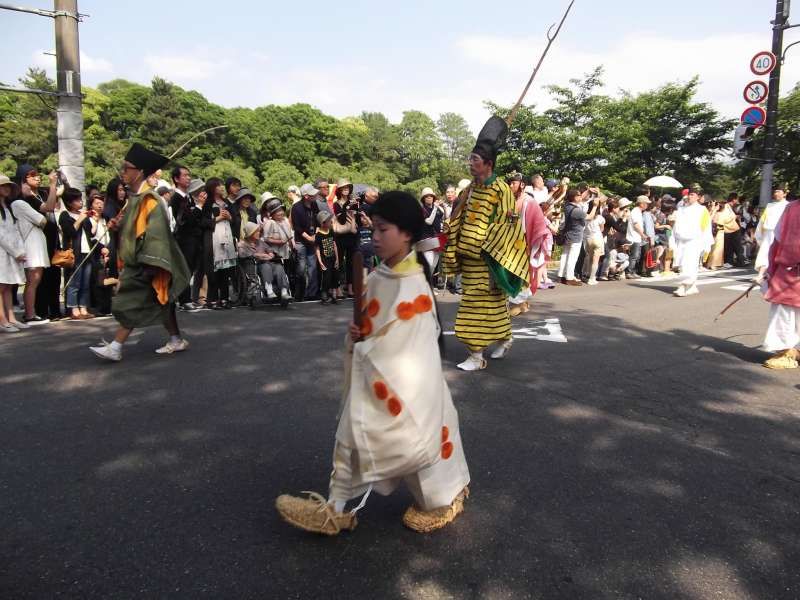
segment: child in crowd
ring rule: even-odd
[[[626,280],[625,272],[629,264],[629,256],[627,252],[630,248],[630,244],[618,239],[614,248],[610,251],[608,279]]]
[[[462,512],[470,478],[460,438],[458,418],[441,366],[440,346],[442,334],[431,287],[427,263],[422,255],[411,250],[422,234],[423,214],[415,198],[404,192],[388,192],[378,199],[372,212],[374,249],[382,262],[367,279],[362,326],[351,323],[345,376],[346,386],[336,437],[328,498],[309,491],[307,499],[283,494],[276,499],[276,508],[288,523],[308,531],[330,535],[357,527],[356,515],[372,490],[387,496],[404,480],[416,502],[403,513],[403,524],[416,531],[427,532],[446,526]],[[356,509],[345,512],[346,502],[364,495]]]
[[[323,305],[329,303],[338,304],[336,292],[338,285],[339,256],[332,229],[332,214],[324,210],[317,215],[319,226],[315,235],[316,255],[321,274],[321,301]]]

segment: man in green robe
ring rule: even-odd
[[[122,359],[122,346],[134,328],[162,323],[170,335],[169,341],[155,352],[159,354],[169,354],[186,350],[190,344],[181,337],[176,318],[175,303],[179,295],[189,284],[190,274],[187,264],[170,230],[166,204],[147,183],[147,177],[166,164],[168,159],[135,143],[127,153],[120,171],[121,180],[129,192],[129,197],[119,216],[109,226],[116,225],[120,231],[119,257],[123,265],[120,277],[120,287],[112,303],[112,313],[120,325],[113,341],[89,348],[97,357],[116,362]]]

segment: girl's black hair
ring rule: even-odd
[[[13,223],[17,223],[17,219],[14,214],[10,207],[11,199],[6,199],[0,200],[0,215],[5,222],[6,218],[6,209],[11,215]]]
[[[393,224],[403,231],[408,232],[411,236],[412,249],[414,244],[419,240],[422,233],[424,218],[422,206],[411,194],[401,191],[390,191],[380,195],[378,199],[373,206],[372,215],[380,217]],[[435,293],[431,284],[432,278],[429,265],[422,252],[416,251],[417,262],[422,266],[425,278],[431,288],[431,295],[436,311],[436,316],[440,331],[438,341],[440,352],[444,357],[445,350],[443,329]]]

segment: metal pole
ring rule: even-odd
[[[783,34],[788,18],[788,10],[784,10],[784,0],[776,0],[776,12],[773,24],[773,33],[772,52],[776,57],[776,65],[770,75],[765,128],[765,139],[763,157],[762,179],[760,193],[760,205],[765,207],[772,197],[773,177],[776,152],[777,122],[778,112],[782,49],[783,45]]]
[[[71,186],[83,190],[85,185],[82,106],[79,49],[78,20],[69,16],[78,14],[77,0],[54,0],[57,76],[57,90],[64,95],[59,97],[57,113],[58,157],[59,167],[67,178]]]

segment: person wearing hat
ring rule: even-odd
[[[764,362],[764,366],[771,369],[796,369],[800,364],[800,277],[797,272],[800,268],[800,202],[791,202],[784,208],[771,240],[770,260],[765,273],[761,277],[766,281],[762,285],[765,300],[770,303],[768,324],[762,348],[774,355]],[[786,190],[777,188],[781,194],[775,194],[781,198]]]
[[[440,255],[438,237],[442,231],[444,216],[444,211],[436,202],[437,196],[433,189],[429,187],[424,187],[420,194],[420,202],[422,206],[424,222],[423,220],[422,240],[437,240],[433,249],[427,249],[422,253],[428,263],[432,278],[431,284],[436,294],[436,271],[439,261]]]
[[[699,184],[693,184],[684,202],[676,211],[676,217],[673,231],[675,239],[674,263],[680,268],[679,286],[674,292],[675,296],[682,297],[698,294],[699,290],[696,285],[699,269],[700,261],[704,254],[710,251],[713,241],[711,230],[711,218],[709,212],[700,202],[703,191]]]
[[[455,335],[468,347],[469,355],[458,367],[469,372],[487,367],[482,352],[492,344],[498,343],[489,356],[495,359],[503,358],[512,345],[511,326],[507,306],[507,296],[516,296],[524,285],[528,283],[529,271],[529,257],[523,231],[514,210],[515,202],[509,186],[494,174],[498,152],[503,144],[508,130],[506,122],[498,117],[492,117],[484,126],[469,157],[469,164],[473,182],[462,193],[450,219],[447,245],[444,254],[444,270],[449,275],[463,274],[463,295],[460,302],[455,325]]]
[[[333,536],[358,526],[357,512],[365,505],[372,491],[388,496],[404,482],[414,501],[402,514],[402,524],[414,531],[425,534],[449,525],[462,513],[469,491],[470,475],[460,434],[458,414],[443,372],[441,357],[442,330],[424,261],[413,248],[420,239],[423,220],[418,201],[407,192],[391,191],[382,195],[373,206],[375,252],[382,261],[366,280],[364,315],[360,324],[350,323],[345,366],[345,385],[333,450],[333,470],[328,481],[328,496],[306,491],[307,497],[282,494],[275,500],[276,510],[287,523],[302,530]],[[360,500],[357,506],[346,511],[347,503]]]
[[[243,186],[236,195],[232,212],[232,218],[231,225],[235,239],[241,239],[244,234],[244,226],[248,221],[257,224],[257,213],[254,206],[255,200],[255,194],[249,189]]]
[[[296,262],[296,284],[295,297],[297,301],[316,298],[319,292],[317,261],[315,255],[315,237],[317,221],[318,206],[314,199],[317,193],[317,189],[313,185],[306,183],[300,189],[302,201],[294,204],[291,209],[291,223],[294,233],[295,248],[297,253]]]
[[[759,246],[755,263],[755,267],[758,273],[757,280],[762,281],[769,266],[769,259],[770,249],[775,236],[775,229],[789,203],[786,196],[786,186],[782,185],[776,185],[773,191],[773,200],[763,209],[756,228],[755,238]]]
[[[317,262],[321,273],[321,282],[320,287],[322,304],[330,303],[338,304],[336,290],[338,286],[339,254],[331,227],[332,221],[332,214],[326,210],[322,210],[317,215],[318,225],[315,236],[315,250]]]
[[[300,192],[300,188],[295,185],[290,185],[287,189],[286,194],[289,201],[292,206],[298,202],[302,199]]]
[[[25,283],[25,275],[23,266],[25,262],[25,245],[18,227],[16,218],[10,208],[10,198],[18,196],[19,186],[3,174],[0,174],[0,333],[16,333],[28,327],[27,324],[18,322],[13,310],[12,293],[12,286]]]
[[[135,142],[127,153],[120,169],[120,178],[131,193],[121,223],[119,257],[123,264],[118,291],[112,302],[112,313],[120,325],[111,344],[104,344],[90,348],[93,353],[103,359],[116,362],[122,360],[122,346],[134,329],[162,323],[171,337],[165,345],[155,351],[159,354],[170,354],[187,350],[189,343],[181,337],[177,321],[175,303],[181,293],[188,287],[191,274],[179,246],[169,228],[169,220],[161,200],[146,182],[146,177],[168,163],[167,158],[146,148]]]
[[[357,199],[353,198],[353,185],[347,178],[342,178],[337,182],[333,207],[334,219],[333,223],[334,237],[336,242],[340,265],[339,282],[345,284],[348,297],[352,297],[352,260],[353,254],[358,248],[359,243],[357,223],[357,215],[360,207]],[[341,290],[337,290],[338,297],[342,299]]]
[[[276,198],[269,201],[266,206],[270,217],[265,223],[262,233],[262,237],[266,242],[268,248],[273,256],[269,263],[261,267],[262,277],[268,297],[275,297],[273,285],[278,288],[278,296],[282,304],[286,305],[290,301],[289,280],[285,270],[285,263],[290,258],[293,245],[293,234],[283,204]]]

